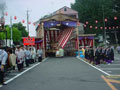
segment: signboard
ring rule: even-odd
[[[35,38],[33,37],[24,37],[23,40],[23,44],[26,45],[35,45]]]

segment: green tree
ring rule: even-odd
[[[21,41],[22,37],[21,32],[17,29],[19,28],[13,27],[12,26],[13,34],[13,40],[14,42],[18,42]],[[11,30],[8,24],[7,26],[6,24],[5,29],[7,32],[7,39],[11,39]],[[1,32],[3,33],[0,33],[0,40],[4,40],[6,37],[5,33]]]
[[[93,27],[98,26],[96,27],[100,28],[101,25],[103,28],[103,11],[104,13],[105,18],[109,18],[108,19],[112,17],[113,16],[112,12],[113,14],[113,1],[111,0],[75,0],[75,3],[73,4],[71,4],[71,8],[77,11],[78,11],[79,19],[81,23],[85,23],[87,20],[89,23],[87,26],[87,28],[85,28],[85,33],[94,33],[99,34],[101,33],[102,35],[103,31],[99,29],[98,29],[99,30],[95,30],[95,28]],[[93,26],[92,30],[90,30],[89,26],[91,25]],[[95,22],[95,20],[98,20],[99,23],[97,25]]]
[[[13,41],[16,42],[23,40],[22,39],[22,35],[20,31],[15,27],[13,27]]]
[[[1,32],[0,33],[0,40],[3,40],[5,37],[5,33]]]
[[[19,28],[18,29],[21,33],[22,37],[27,37],[28,35],[28,33],[25,28],[27,27],[23,26],[24,25],[20,22],[18,23],[13,24],[13,27]]]

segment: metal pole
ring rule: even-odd
[[[12,44],[13,37],[13,33],[12,26],[12,15],[10,18],[10,22],[11,34],[11,42],[10,46],[12,47],[13,42]]]
[[[116,43],[118,46],[118,41],[116,29],[115,28],[114,34],[115,32],[115,37]]]
[[[104,6],[102,6],[103,12],[103,20],[104,28],[103,26],[104,30],[104,45],[106,45],[106,31],[105,26],[105,22],[104,18],[105,20],[104,10]]]
[[[80,53],[79,42],[79,33],[78,24],[76,29],[77,33],[77,37],[78,47],[78,57],[80,57]]]
[[[6,31],[6,51],[7,49],[7,29]]]
[[[42,35],[43,41],[43,58],[47,57],[45,55],[45,43],[44,36],[45,38],[44,33],[44,23],[40,23],[42,24],[42,33],[43,37]]]
[[[29,13],[28,15],[29,10],[27,10],[27,25],[28,37],[29,35]]]

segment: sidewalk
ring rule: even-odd
[[[114,50],[114,55],[115,57],[120,58],[120,54],[118,54],[117,50]]]

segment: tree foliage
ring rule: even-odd
[[[13,27],[12,26],[13,36],[13,40],[14,42],[18,42],[21,41],[22,37],[21,32],[17,29],[19,28]],[[5,29],[7,32],[7,39],[11,39],[11,30],[9,26],[7,25],[6,24]],[[1,32],[0,35],[0,40],[4,40],[6,38],[6,34],[3,32]]]
[[[100,29],[96,30],[94,28],[91,30],[89,29],[89,25],[92,25],[93,27],[97,26],[98,27],[102,26],[103,28],[103,20],[104,20],[103,18],[106,18],[110,21],[106,23],[106,24],[108,27],[114,24],[111,22],[112,20],[113,22],[114,14],[115,1],[118,2],[120,2],[119,0],[79,0],[75,0],[75,3],[73,4],[71,4],[71,8],[77,11],[78,11],[79,17],[80,22],[85,23],[87,20],[89,23],[89,24],[87,28],[85,29],[85,33],[95,33],[99,34],[97,33],[102,33],[102,31]],[[98,24],[95,23],[95,20],[98,20]],[[119,3],[115,4],[118,6],[117,4]],[[104,14],[104,17],[103,16]]]
[[[71,4],[71,8],[77,11],[78,11],[79,18],[80,22],[85,24],[86,21],[90,22],[89,23],[86,28],[83,29],[85,29],[85,33],[89,34],[89,33],[93,34],[92,33],[99,35],[97,34],[104,34],[104,29],[102,30],[101,31],[100,27],[104,27],[104,19],[107,18],[108,20],[105,24],[105,25],[107,28],[106,32],[108,33],[106,34],[109,34],[111,41],[115,41],[115,37],[114,33],[112,33],[111,34],[112,30],[114,32],[115,29],[113,29],[112,28],[118,26],[120,27],[120,21],[119,23],[120,19],[120,0],[75,0],[75,3]],[[114,20],[115,15],[117,17],[119,18],[116,20]],[[119,35],[120,33],[119,29],[116,29],[118,32]],[[90,25],[94,27],[91,29],[90,30]],[[98,28],[96,31],[95,26],[99,27]],[[95,21],[98,20],[98,22],[96,25]],[[120,37],[118,37],[119,42],[120,44]],[[111,30],[108,29],[110,26],[111,28]]]
[[[24,37],[28,36],[28,32],[24,29],[27,28],[21,24],[23,23],[16,23],[12,25],[13,36],[13,40],[14,42],[18,42],[22,40],[22,37]],[[9,25],[7,25],[6,24],[5,29],[7,32],[7,39],[11,39],[11,29]],[[0,32],[0,40],[4,40],[6,38],[6,34],[4,32]]]
[[[13,27],[19,28],[18,29],[21,33],[22,37],[27,37],[28,35],[28,31],[27,33],[26,28],[27,27],[23,26],[24,25],[20,22],[18,23],[13,24]]]

